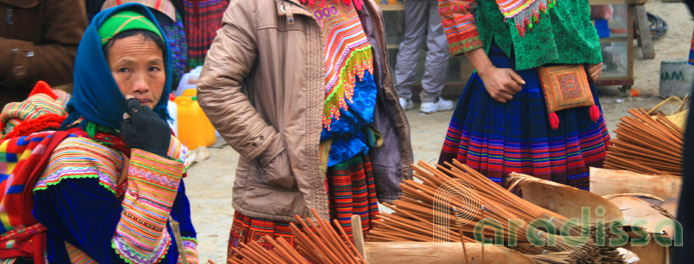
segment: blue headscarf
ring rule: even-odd
[[[160,32],[163,32],[155,17],[146,6],[136,3],[130,3],[104,10],[96,15],[86,30],[79,44],[74,65],[74,83],[72,97],[67,106],[68,117],[62,127],[69,126],[81,117],[90,122],[112,129],[120,129],[120,123],[127,109],[124,96],[114,80],[103,50],[98,30],[109,17],[123,10],[131,10],[142,14],[156,25]],[[166,81],[161,97],[153,110],[165,120],[169,118],[167,106],[172,79],[172,58],[166,37],[162,35],[162,40],[165,45],[164,53]]]

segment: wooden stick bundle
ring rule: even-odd
[[[603,167],[611,169],[623,169],[645,174],[674,175],[681,177],[684,131],[670,121],[660,112],[655,114],[655,120],[644,110],[640,108],[627,111],[633,116],[626,116],[622,118],[615,131],[617,138],[612,141],[612,145],[608,147],[607,156]]]
[[[317,214],[315,210],[311,210],[316,220],[314,223],[310,218],[303,219],[298,216],[295,216],[302,229],[292,222],[290,225],[291,231],[295,238],[296,248],[293,248],[284,238],[274,238],[267,236],[262,238],[273,246],[271,250],[265,249],[256,242],[252,242],[248,244],[240,243],[240,247],[237,249],[232,248],[232,252],[236,253],[234,257],[229,259],[227,263],[252,264],[272,263],[287,264],[305,264],[314,263],[337,264],[357,264],[366,263],[365,259],[357,250],[349,237],[336,220],[334,222],[332,227],[329,221],[323,219]],[[356,232],[361,232],[361,230],[356,230]]]
[[[369,233],[369,241],[412,241],[431,242],[434,237],[434,204],[438,194],[435,191],[445,184],[454,188],[474,188],[474,192],[484,201],[486,218],[499,220],[505,230],[508,230],[507,219],[533,220],[540,217],[547,219],[553,218],[560,222],[565,220],[562,216],[534,205],[515,196],[489,180],[484,176],[457,162],[450,169],[442,168],[435,168],[425,163],[418,163],[423,168],[415,167],[415,176],[424,183],[408,180],[404,181],[401,185],[404,194],[400,199],[395,201],[393,206],[385,205],[396,213],[380,215],[382,220],[375,223],[377,227]],[[475,224],[482,219],[481,204],[473,205],[464,202],[459,199],[450,199],[450,208],[455,207],[464,214],[470,216],[469,223],[461,227],[466,235],[464,242],[475,242],[472,238]],[[448,228],[436,230],[438,236],[452,242],[460,242],[459,230],[455,227],[456,217],[452,214],[442,214],[443,219],[448,221]],[[483,230],[486,237],[494,236],[494,230],[490,229]],[[453,180],[450,175],[457,176],[453,179],[462,179],[468,186]],[[519,242],[528,243],[524,236],[519,236]],[[529,221],[525,221],[524,226],[518,229],[522,231]],[[542,211],[538,213],[531,213],[537,208]],[[505,232],[503,236],[506,240],[509,234]]]
[[[585,261],[596,259],[603,261],[598,263],[621,263],[614,248],[599,248],[590,241],[580,246],[573,246],[563,239],[557,237],[555,246],[535,247],[528,241],[525,231],[531,221],[538,219],[547,219],[558,229],[568,219],[558,214],[540,207],[522,199],[506,190],[483,175],[454,159],[453,164],[446,164],[449,168],[441,166],[436,168],[423,162],[418,163],[419,167],[414,166],[415,176],[420,182],[410,180],[401,182],[403,195],[391,205],[385,205],[395,211],[391,214],[382,214],[374,229],[369,232],[369,241],[394,241],[403,242],[408,241],[431,242],[436,238],[451,242],[474,242],[473,236],[475,224],[485,218],[494,220],[501,224],[503,231],[502,237],[506,246],[511,236],[508,219],[523,220],[517,228],[517,245],[510,248],[529,255],[538,263],[590,263]],[[451,209],[455,207],[459,214],[466,215],[469,222],[465,225],[460,224],[460,217],[456,223],[456,216],[452,213],[442,215],[443,222],[434,219],[435,210],[441,210],[435,205],[442,194],[439,190],[443,187],[460,191],[457,197],[450,197],[442,201]],[[495,236],[492,228],[486,228],[481,231],[487,238]],[[570,229],[571,236],[580,236],[580,227]],[[459,197],[465,195],[477,196],[478,203],[468,201],[471,197]],[[542,233],[540,237],[547,238],[547,233]],[[461,240],[461,231],[465,235]]]

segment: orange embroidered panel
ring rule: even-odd
[[[589,86],[587,74],[583,65],[557,65],[559,66],[541,67],[538,69],[541,83],[546,101],[548,113],[556,112],[565,109],[587,106],[591,106],[595,104],[592,93]]]

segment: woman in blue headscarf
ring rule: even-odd
[[[90,261],[101,263],[179,263],[183,255],[188,263],[197,263],[195,232],[191,222],[189,205],[182,179],[185,169],[185,148],[171,133],[166,122],[168,115],[166,111],[167,97],[171,84],[171,53],[153,15],[141,4],[125,4],[99,13],[87,29],[78,48],[74,72],[74,94],[67,107],[68,117],[62,128],[73,133],[55,148],[46,167],[34,188],[34,216],[47,230],[46,244],[48,263],[83,263]],[[172,219],[180,224],[180,236],[175,236],[170,224]]]

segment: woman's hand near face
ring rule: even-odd
[[[603,63],[601,62],[597,64],[592,64],[587,66],[587,72],[592,81],[596,81],[602,73],[603,65]]]
[[[143,150],[166,158],[171,139],[171,132],[167,122],[154,112],[146,105],[141,105],[139,101],[134,96],[126,95],[126,101],[128,112],[124,114],[124,118],[121,122],[121,132],[123,139],[129,147]]]
[[[514,95],[522,90],[522,86],[525,82],[515,71],[509,68],[498,68],[493,66],[489,66],[478,73],[483,82],[486,89],[492,98],[501,103],[505,103],[508,101],[512,100]]]

